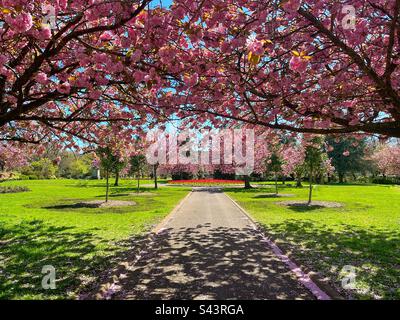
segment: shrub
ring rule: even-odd
[[[10,193],[14,193],[25,192],[30,191],[30,189],[24,186],[0,186],[0,194]]]
[[[365,176],[360,176],[356,178],[356,182],[359,183],[364,183],[362,184],[370,183],[370,178]]]
[[[377,184],[393,184],[400,185],[400,177],[377,177],[372,180],[372,183]]]
[[[0,181],[20,180],[20,174],[15,172],[0,172]]]
[[[180,171],[182,172],[175,172],[171,174],[173,180],[189,180],[193,179],[194,175],[192,173],[188,172]]]
[[[55,173],[56,175],[57,168],[50,159],[45,158],[41,159],[41,160],[33,162],[28,166],[22,168],[21,173],[26,176],[28,176],[30,180],[43,179],[51,179],[55,178]]]

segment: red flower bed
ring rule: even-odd
[[[169,181],[169,184],[177,184],[196,185],[218,185],[237,184],[243,184],[244,182],[245,181],[237,180],[229,180],[211,179],[201,179],[197,180],[179,180]]]

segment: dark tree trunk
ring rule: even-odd
[[[286,183],[286,177],[284,174],[282,177],[282,184],[285,185]]]
[[[344,174],[340,172],[338,173],[339,179],[339,183],[344,183]]]
[[[252,188],[250,182],[250,178],[247,174],[244,179],[245,185],[245,189],[250,189]]]
[[[109,171],[110,170],[106,169],[106,202],[108,202],[109,196]]]
[[[297,188],[301,188],[303,187],[302,182],[301,175],[298,175],[296,178],[296,186]]]
[[[312,197],[313,181],[313,176],[311,173],[309,176],[309,192],[308,205],[310,205],[312,201]]]
[[[157,169],[157,165],[154,165],[153,169],[154,181],[155,189],[158,189],[158,184]]]
[[[119,186],[119,172],[117,169],[115,172],[115,181],[114,186],[117,186],[115,187]]]

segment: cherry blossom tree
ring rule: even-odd
[[[54,1],[20,0],[13,1],[0,0],[0,141],[16,141],[38,143],[55,138],[57,143],[77,144],[75,138],[95,144],[98,140],[98,124],[115,123],[129,135],[131,128],[145,123],[148,127],[151,123],[150,114],[157,115],[151,109],[144,106],[141,101],[157,101],[156,95],[159,85],[155,70],[150,68],[154,53],[154,47],[162,45],[164,39],[172,30],[166,27],[168,23],[165,12],[162,8],[148,9],[150,0],[98,1],[64,0]],[[132,82],[132,76],[135,81],[135,86],[128,89],[136,100],[127,104],[116,98],[117,89],[124,90],[124,84]]]
[[[400,145],[381,145],[376,149],[375,153],[371,157],[373,161],[376,165],[378,169],[383,176],[391,175],[396,176],[400,176]]]
[[[362,0],[351,1],[277,0],[270,1],[242,0],[214,1],[186,0],[175,0],[170,12],[181,27],[182,33],[178,48],[173,46],[163,47],[160,51],[168,68],[175,76],[174,93],[170,92],[169,104],[179,107],[181,116],[195,115],[194,119],[198,121],[208,116],[214,117],[217,124],[225,119],[254,124],[270,128],[297,132],[323,134],[345,134],[357,132],[396,137],[400,137],[400,86],[399,49],[400,5],[398,1]]]
[[[304,167],[305,155],[305,150],[303,144],[298,143],[294,145],[287,145],[282,152],[283,162],[282,170],[284,175],[291,175],[293,174],[296,180],[296,187],[302,187],[302,178],[305,171]]]
[[[102,138],[99,142],[98,147],[94,151],[97,156],[95,159],[93,164],[99,168],[101,167],[105,171],[106,179],[106,202],[108,202],[109,194],[109,181],[110,175],[113,171],[116,176],[116,180],[115,185],[118,185],[119,172],[127,165],[128,160],[135,152],[135,140],[131,139],[128,140],[122,139],[126,136],[120,131],[114,131],[114,128],[110,127],[103,127],[100,136]]]
[[[0,172],[5,171],[10,171],[27,165],[30,155],[31,151],[25,146],[15,143],[0,143]]]
[[[49,26],[45,21],[50,15],[38,0],[1,0],[0,5],[0,140],[39,143],[56,135],[58,142],[75,143],[74,137],[94,144],[97,140],[97,124],[107,122],[118,122],[128,135],[132,127],[175,116],[182,118],[189,117],[197,123],[211,119],[216,127],[228,121],[248,123],[274,129],[320,134],[361,132],[400,137],[399,62],[399,1],[348,1],[341,2],[306,0],[267,1],[249,0],[208,1],[196,0],[175,0],[171,8],[146,8],[151,0],[99,1],[62,0],[53,2],[54,22]]]

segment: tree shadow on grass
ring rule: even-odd
[[[369,286],[370,290],[365,297],[372,297],[374,292],[383,298],[394,299],[400,299],[400,231],[385,230],[372,227],[362,228],[351,225],[343,224],[338,225],[341,231],[335,230],[324,224],[309,220],[303,221],[291,219],[282,223],[269,225],[265,231],[272,233],[283,242],[281,246],[293,253],[295,258],[306,265],[311,265],[314,271],[320,271],[331,278],[340,289],[342,276],[339,271],[346,265],[357,267],[356,280]],[[355,291],[347,291],[358,297],[362,296]]]
[[[100,271],[108,268],[119,258],[115,253],[115,246],[111,245],[102,250],[101,255],[98,251],[97,245],[106,242],[91,232],[76,232],[73,227],[51,226],[39,220],[33,220],[14,225],[0,224],[0,259],[3,263],[0,267],[0,299],[38,298],[42,299],[51,298],[69,298],[69,292],[75,293],[81,285],[89,285],[92,281],[96,282]],[[40,273],[44,265],[53,265],[56,271],[56,290],[46,290],[42,288],[42,279],[45,274]]]
[[[98,204],[92,203],[76,202],[78,203],[67,204],[55,205],[43,207],[44,209],[53,210],[60,210],[77,209],[88,208],[97,209],[101,206]]]
[[[293,205],[287,205],[286,207],[291,210],[293,211],[302,213],[307,212],[312,212],[318,210],[324,209],[324,207],[323,206],[315,205],[297,205],[291,204]]]
[[[252,198],[256,199],[260,199],[277,198],[283,198],[294,197],[294,195],[292,194],[278,194],[272,193],[270,194],[262,194],[256,195],[253,197]]]

